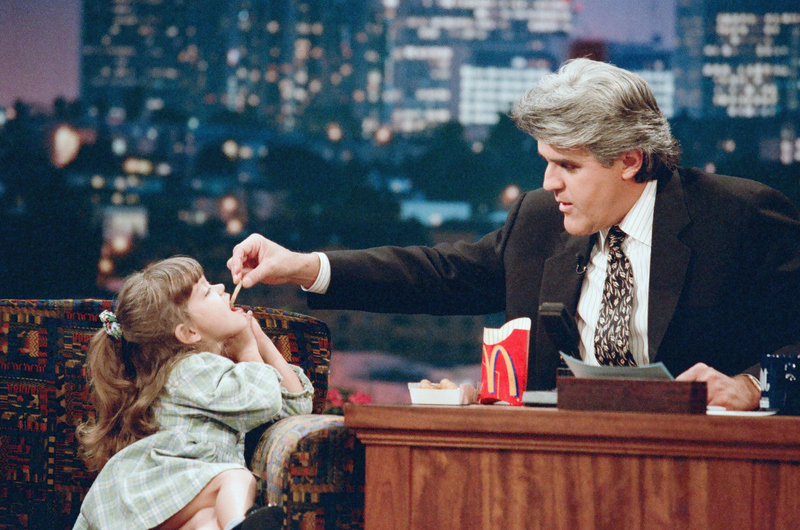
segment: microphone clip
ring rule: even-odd
[[[584,256],[581,254],[577,254],[576,257],[576,267],[575,272],[580,275],[584,274],[586,270],[587,266],[585,262],[584,261]]]

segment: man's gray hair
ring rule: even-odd
[[[657,105],[654,95],[645,80],[633,73],[606,63],[585,59],[576,59],[565,62],[558,71],[545,77],[519,100],[509,114],[520,129],[542,142],[561,149],[584,148],[604,166],[610,167],[621,153],[638,149],[642,151],[644,158],[642,169],[636,177],[639,182],[655,178],[659,165],[672,170],[678,165],[680,150],[678,143],[671,134],[669,124]]]

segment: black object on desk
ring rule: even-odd
[[[539,317],[549,338],[558,350],[573,357],[579,357],[579,349],[578,351],[579,337],[577,327],[574,319],[568,312],[562,303],[553,303],[547,302],[541,304],[539,308]]]
[[[539,318],[549,338],[557,350],[573,357],[580,358],[578,345],[580,340],[575,320],[566,309],[562,303],[555,303],[547,302],[541,304],[539,308]],[[567,377],[573,374],[560,357],[556,372],[557,377]]]

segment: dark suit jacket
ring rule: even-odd
[[[760,361],[761,355],[800,341],[800,223],[797,210],[781,193],[753,181],[683,169],[660,176],[654,214],[648,321],[650,362],[662,361],[675,376],[697,362],[703,362],[729,375],[740,373]],[[513,206],[503,227],[477,241],[430,247],[383,247],[364,250],[328,252],[333,276],[326,295],[309,295],[310,307],[348,309],[381,312],[447,314],[488,314],[504,310],[508,319],[526,316],[534,321],[529,359],[528,389],[554,388],[558,353],[538,323],[538,306],[544,302],[562,302],[574,316],[583,278],[576,270],[577,261],[587,259],[596,236],[573,237],[563,229],[563,218],[551,193],[541,189],[524,194]]]

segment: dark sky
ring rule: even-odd
[[[81,0],[0,0],[0,106],[8,106],[18,99],[49,106],[55,98],[61,96],[71,100],[78,97]],[[658,33],[666,45],[674,44],[674,0],[581,0],[583,11],[575,17],[576,36],[596,38],[618,42],[648,42]]]
[[[18,99],[49,106],[56,97],[61,96],[71,100],[78,96],[80,11],[80,0],[0,0],[0,106],[8,106]]]

